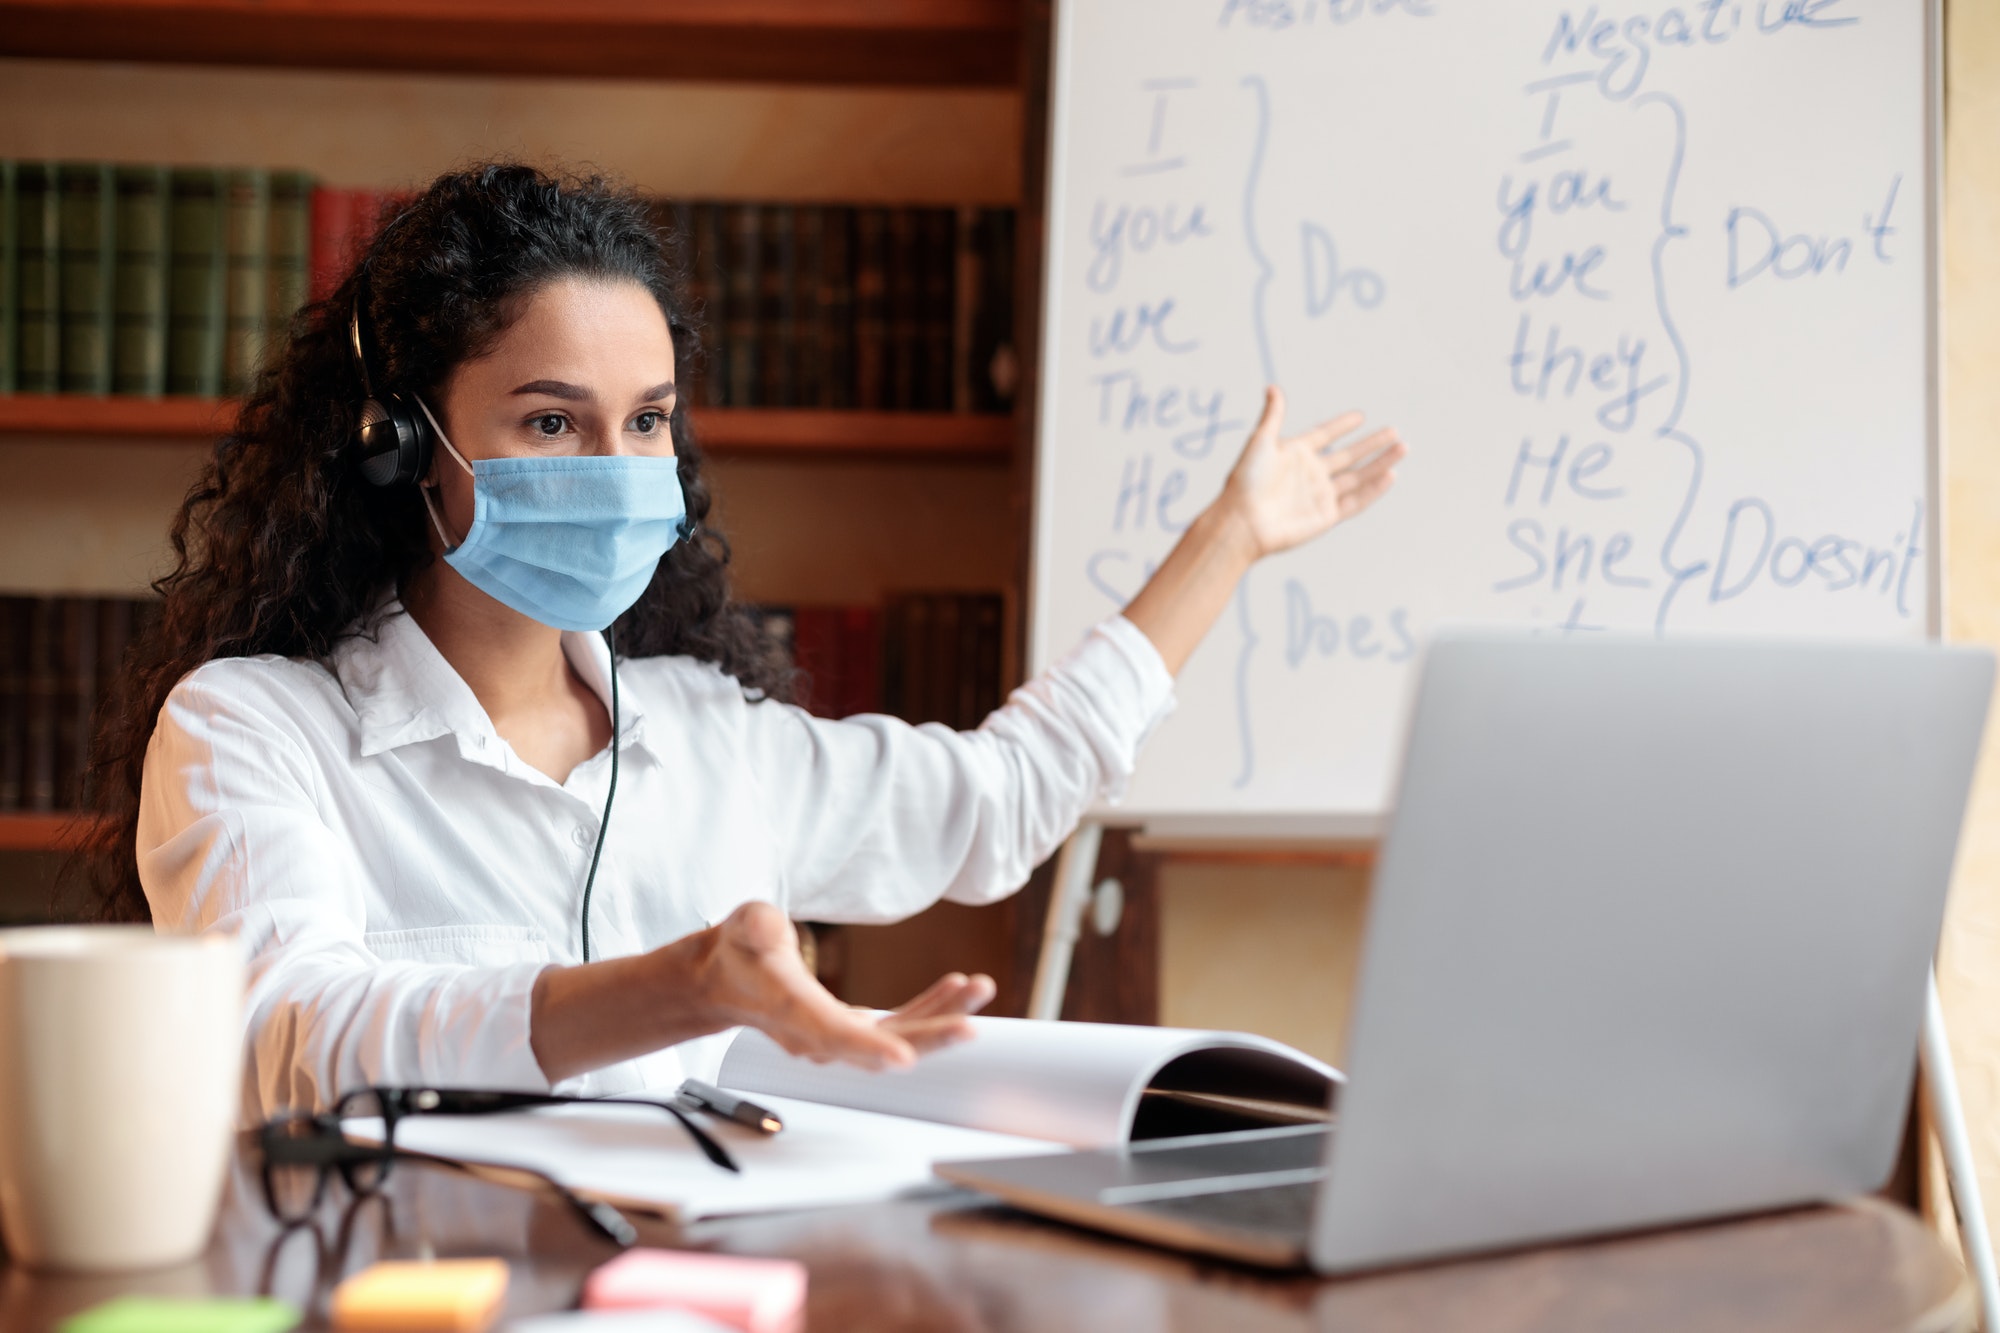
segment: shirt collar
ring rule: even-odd
[[[391,599],[333,650],[333,669],[360,725],[360,754],[367,756],[448,735],[455,737],[462,755],[476,762],[494,763],[500,739],[475,694],[396,599]],[[600,634],[563,632],[564,653],[581,678],[609,708],[610,650]],[[629,688],[619,689],[620,748],[643,741],[644,710]]]

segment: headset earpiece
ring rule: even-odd
[[[420,481],[428,472],[433,451],[432,429],[421,411],[403,395],[387,394],[377,397],[373,391],[362,340],[358,294],[350,318],[350,349],[365,395],[357,407],[352,447],[362,477],[374,486],[385,487]]]

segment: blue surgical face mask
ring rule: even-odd
[[[676,458],[631,455],[491,458],[468,463],[449,441],[426,403],[417,399],[442,445],[474,481],[474,521],[464,540],[453,547],[427,487],[422,490],[426,507],[447,549],[444,560],[477,588],[513,609],[555,629],[601,631],[638,600],[652,578],[659,561],[682,535],[686,513]]]

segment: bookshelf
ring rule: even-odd
[[[131,61],[667,80],[783,82],[894,86],[1013,86],[1017,81],[1021,10],[1015,0],[0,0],[0,55]]]
[[[716,454],[837,459],[883,458],[994,463],[1006,463],[1013,445],[1015,425],[1011,415],[967,413],[710,407],[688,409],[697,441]],[[0,396],[0,437],[84,436],[182,443],[211,438],[227,429],[236,412],[232,400],[178,397],[144,398],[110,396],[15,394]]]
[[[890,207],[1015,207],[1037,191],[1049,10],[1042,0],[0,0],[0,56],[52,61],[13,105],[26,112],[7,156],[50,159],[286,163],[343,185],[387,190],[428,176],[432,141],[601,165],[657,196]],[[1026,557],[1029,378],[1014,393],[1014,414],[689,407],[696,437],[727,469],[730,534],[739,542],[757,601],[838,604],[914,588],[1001,589],[1007,597],[1006,680],[1018,679],[1020,576]],[[63,456],[181,457],[229,428],[237,407],[231,399],[0,395],[0,448],[40,470],[0,517],[37,505],[81,520],[153,523],[151,491],[138,498]],[[1026,975],[1006,977],[1016,938],[1033,938],[1040,915],[1027,903],[975,910],[947,904],[908,923],[852,932],[846,943],[855,984],[888,995],[909,962],[993,971],[1025,995]],[[0,881],[42,874],[31,863],[67,848],[86,824],[68,812],[0,814]],[[1031,377],[1039,215],[1020,211],[1014,246],[1014,342]],[[184,483],[146,482],[170,505]]]

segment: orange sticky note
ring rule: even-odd
[[[509,1275],[506,1263],[496,1258],[428,1261],[390,1261],[377,1263],[340,1283],[333,1292],[331,1311],[333,1326],[340,1330],[396,1330],[400,1333],[476,1333],[492,1323],[504,1302]]]
[[[804,1266],[794,1261],[651,1249],[633,1249],[593,1271],[584,1284],[582,1304],[587,1309],[676,1309],[696,1313],[744,1333],[785,1333],[801,1325],[807,1277]]]

